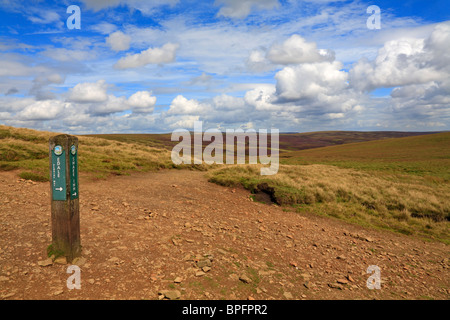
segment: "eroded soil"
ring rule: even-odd
[[[0,172],[0,299],[159,299],[163,298],[200,299],[450,299],[449,254],[448,246],[388,232],[367,229],[331,219],[308,214],[298,214],[286,208],[251,201],[249,191],[222,187],[208,182],[202,172],[174,170],[114,177],[103,181],[94,181],[81,177],[80,188],[82,258],[78,263],[81,270],[81,289],[69,290],[66,285],[68,265],[54,263],[45,267],[38,264],[46,259],[46,248],[51,242],[49,183],[36,183],[18,179],[15,172]],[[371,274],[367,274],[367,267],[377,265],[381,272],[381,289],[369,290],[366,283]]]

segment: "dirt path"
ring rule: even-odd
[[[240,189],[231,189],[208,183],[202,172],[172,170],[161,172],[111,178],[106,181],[90,182],[86,179],[80,180],[81,228],[83,258],[79,263],[81,270],[81,290],[69,290],[66,285],[68,265],[55,264],[44,267],[37,263],[46,259],[46,249],[51,240],[49,183],[35,183],[19,180],[14,172],[0,172],[0,299],[159,299],[163,297],[189,299],[450,299],[449,248],[442,243],[428,243],[405,236],[367,229],[312,215],[301,215],[276,206],[252,202],[247,191]],[[381,290],[369,290],[365,284],[370,275],[365,272],[370,265],[377,265],[381,272]]]

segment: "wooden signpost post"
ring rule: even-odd
[[[73,136],[65,135],[59,135],[49,139],[50,182],[51,186],[51,211],[52,233],[52,251],[65,256],[68,262],[81,255],[80,230],[79,200],[78,179],[78,138]]]

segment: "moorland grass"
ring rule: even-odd
[[[423,177],[412,175],[394,175],[387,173],[372,174],[374,172],[344,168],[328,165],[316,164],[312,165],[281,165],[277,174],[272,176],[260,176],[260,165],[240,165],[228,166],[212,170],[207,173],[209,181],[226,186],[241,186],[253,192],[258,192],[271,190],[276,203],[283,206],[289,206],[300,212],[306,211],[340,219],[365,226],[390,230],[405,234],[418,235],[424,238],[439,240],[450,244],[448,224],[450,217],[450,185],[446,180],[431,181]]]
[[[167,168],[206,170],[209,181],[227,186],[241,186],[256,193],[259,189],[272,192],[273,199],[279,204],[300,212],[305,211],[340,219],[368,227],[385,229],[409,235],[416,235],[426,239],[434,239],[450,244],[448,224],[450,213],[450,132],[422,136],[382,140],[283,153],[279,172],[272,176],[260,176],[260,165],[183,165],[177,166],[172,163],[167,145],[162,146],[152,141],[147,144],[141,135],[135,143],[132,136],[124,137],[119,140],[94,137],[79,136],[79,172],[95,179],[103,179],[109,176],[157,170]],[[38,181],[48,181],[48,140],[54,133],[0,126],[0,170],[16,170],[22,178]]]
[[[349,144],[284,153],[280,154],[280,159],[281,163],[294,165],[317,164],[325,164],[332,165],[344,168],[349,168],[398,174],[411,174],[429,178],[430,179],[450,181],[450,132],[431,134],[419,136],[389,139]]]
[[[79,136],[79,172],[94,178],[105,178],[111,175],[123,175],[135,171],[142,172],[174,167],[170,157],[170,150],[150,147],[131,143],[125,143],[97,138]],[[4,126],[0,126],[0,170],[19,170],[19,175],[23,178],[38,181],[49,181],[49,158],[48,141],[51,136],[57,135],[56,133],[22,129]]]

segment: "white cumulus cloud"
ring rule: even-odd
[[[137,54],[129,55],[121,59],[113,66],[117,69],[124,69],[141,67],[150,64],[162,64],[174,62],[176,58],[176,52],[179,47],[178,44],[171,43],[167,43],[160,48],[150,48]]]
[[[110,34],[106,39],[106,43],[110,46],[112,50],[116,51],[125,51],[129,49],[130,47],[131,37],[127,35],[120,31],[116,31],[116,32]]]
[[[153,112],[154,108],[155,103],[156,105],[157,98],[151,95],[151,93],[147,91],[139,91],[131,95],[128,99],[128,104],[133,110],[133,112],[138,113],[148,113]]]
[[[268,10],[273,9],[279,6],[278,0],[216,0],[215,3],[217,5],[222,5],[222,6],[217,15],[232,18],[237,18],[239,19],[247,17],[253,10]]]
[[[80,83],[71,89],[70,88],[69,98],[71,101],[83,103],[98,102],[103,102],[108,99],[107,90],[107,85],[105,80],[100,80],[94,83]]]
[[[278,64],[292,64],[309,63],[325,61],[334,61],[334,53],[328,50],[318,50],[315,42],[307,42],[305,39],[298,35],[294,34],[281,44],[274,44],[267,53],[267,58],[272,62]]]
[[[386,87],[392,87],[417,84],[423,84],[432,81],[439,81],[450,77],[450,54],[448,49],[450,41],[450,23],[444,23],[437,26],[428,38],[424,39],[406,38],[388,41],[378,52],[376,59],[372,61],[365,59],[359,60],[354,66],[350,72],[352,85],[358,89],[370,91],[377,88]]]
[[[277,73],[275,77],[277,80],[277,96],[282,100],[292,101],[306,99],[320,99],[321,97],[339,94],[343,90],[348,86],[347,81],[348,74],[344,71],[341,71],[342,65],[339,61],[325,62],[310,64],[303,64],[291,67],[286,67]]]
[[[94,115],[104,115],[111,114],[128,110],[129,106],[127,105],[127,101],[125,97],[117,97],[113,95],[108,95],[107,100],[99,103],[92,103],[89,108],[88,112]]]
[[[204,113],[208,107],[207,105],[201,103],[194,99],[189,100],[182,95],[178,95],[172,102],[168,111],[167,114],[182,115],[193,115],[197,114]]]
[[[17,118],[21,120],[41,120],[39,121],[48,120],[52,120],[58,117],[64,109],[67,104],[69,103],[65,103],[59,100],[47,100],[43,101],[37,101],[26,107],[18,113]]]

